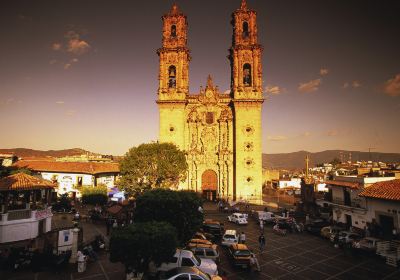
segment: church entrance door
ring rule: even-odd
[[[217,185],[218,181],[216,172],[212,170],[206,170],[202,175],[202,187],[203,197],[204,197],[209,200],[214,200],[216,199],[217,191]]]

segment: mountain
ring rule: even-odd
[[[79,148],[78,148],[59,150],[51,150],[45,151],[37,150],[22,148],[16,148],[12,149],[0,149],[0,154],[14,154],[19,157],[23,158],[30,157],[36,157],[40,158],[51,157],[56,157],[75,156],[85,154],[94,154],[90,152]]]
[[[289,153],[267,154],[262,154],[263,168],[280,168],[295,169],[304,168],[306,155],[309,155],[310,159],[310,166],[314,166],[319,163],[326,163],[330,162],[335,158],[340,159],[342,153],[344,161],[348,161],[351,152],[351,157],[352,161],[368,161],[368,160],[385,162],[387,163],[400,162],[400,153],[361,152],[359,151],[331,150],[328,150],[320,152],[312,153],[305,151],[301,151]]]

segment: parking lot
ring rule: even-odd
[[[227,258],[224,250],[222,250],[221,262],[218,269],[226,272],[229,280],[288,279],[349,279],[353,280],[364,279],[400,279],[400,269],[396,269],[385,264],[384,260],[374,256],[353,255],[350,251],[334,248],[330,242],[319,237],[306,233],[300,234],[290,233],[285,236],[276,235],[272,231],[272,226],[265,226],[264,233],[266,240],[266,247],[263,253],[259,254],[258,245],[259,227],[253,219],[249,217],[249,225],[241,226],[227,222],[227,214],[218,212],[207,207],[205,212],[207,218],[212,218],[224,222],[226,229],[235,229],[246,233],[246,243],[252,251],[256,253],[261,267],[261,272],[256,272],[232,266]],[[39,272],[23,271],[14,272],[6,271],[0,271],[0,280],[51,280],[59,279],[68,280],[104,280],[125,279],[124,268],[122,264],[114,264],[109,261],[107,253],[103,251],[100,255],[99,260],[88,264],[87,269],[84,273],[77,273],[75,264],[61,271],[48,270]],[[105,226],[101,224],[93,224],[89,222],[82,222],[86,238],[100,233],[105,234]]]
[[[245,231],[246,237],[246,243],[251,251],[256,252],[261,268],[261,272],[252,271],[231,265],[226,256],[226,252],[222,249],[222,256],[219,271],[226,271],[229,280],[244,279],[248,280],[267,279],[349,279],[353,280],[364,279],[400,279],[400,270],[390,266],[386,265],[384,260],[375,256],[355,255],[351,251],[338,248],[334,248],[330,242],[319,237],[306,233],[299,234],[293,233],[289,233],[285,236],[280,236],[272,232],[272,226],[267,226],[263,229],[266,240],[266,247],[261,255],[258,248],[258,237],[260,233],[260,228],[253,219],[249,216],[249,224],[240,226],[227,221],[227,214],[214,211],[206,212],[206,217],[221,221],[225,223],[225,229],[235,229],[239,232]]]

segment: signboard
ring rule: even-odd
[[[37,210],[35,214],[35,218],[38,220],[46,218],[50,216],[51,216],[52,212],[51,214],[51,209],[47,208],[49,209],[41,210]]]

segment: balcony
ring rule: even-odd
[[[4,225],[11,222],[25,222],[22,220],[26,220],[27,222],[41,220],[46,218],[52,216],[51,207],[47,207],[46,209],[40,210],[23,209],[21,210],[11,210],[5,213],[0,213],[0,225]]]

